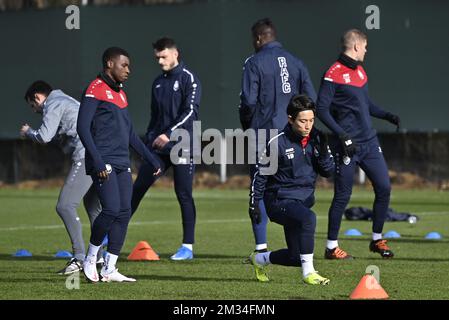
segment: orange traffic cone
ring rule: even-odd
[[[389,297],[385,290],[382,288],[374,276],[370,274],[364,275],[359,283],[350,296],[350,299],[388,299]]]
[[[127,260],[142,260],[149,261],[160,260],[159,256],[158,256],[149,244],[145,241],[139,241],[135,247],[127,258]]]

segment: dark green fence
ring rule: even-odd
[[[339,50],[339,37],[344,30],[354,27],[360,28],[368,33],[369,45],[366,67],[370,80],[370,92],[374,100],[386,108],[402,116],[404,127],[410,130],[449,130],[449,62],[449,1],[375,1],[380,10],[380,30],[366,30],[365,21],[368,15],[364,12],[370,1],[255,1],[235,1],[196,1],[186,4],[126,7],[81,7],[81,30],[66,30],[65,25],[66,15],[63,8],[39,11],[33,10],[0,13],[0,36],[1,42],[0,59],[2,63],[0,139],[17,138],[20,124],[27,121],[34,125],[39,124],[39,117],[32,115],[22,99],[24,91],[33,80],[43,78],[77,98],[84,88],[100,69],[100,57],[106,47],[114,45],[125,47],[132,55],[132,75],[127,84],[131,114],[139,133],[143,133],[149,120],[149,98],[151,82],[160,73],[152,56],[151,42],[162,35],[173,36],[179,43],[185,62],[199,76],[203,86],[203,96],[200,114],[204,128],[233,128],[238,126],[237,110],[242,62],[252,51],[249,28],[254,21],[265,16],[271,17],[278,27],[279,39],[287,48],[305,61],[317,90],[321,75],[335,59]],[[376,121],[376,127],[383,131],[393,130],[388,124]]]

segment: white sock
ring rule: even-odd
[[[192,251],[193,251],[193,244],[187,244],[183,243],[182,246],[187,248]]]
[[[262,250],[267,249],[267,243],[262,243],[264,244],[256,244],[255,250]]]
[[[338,240],[327,240],[327,244],[326,247],[331,250],[337,247],[338,247]]]
[[[255,257],[256,263],[257,263],[264,266],[272,263],[271,262],[269,258],[271,251],[270,251],[268,252],[257,253]]]
[[[115,255],[108,252],[106,252],[105,256],[105,260],[102,268],[102,272],[103,274],[107,274],[113,272],[116,268],[116,263],[118,259],[118,255]]]
[[[88,252],[86,258],[88,259],[95,260],[96,262],[97,255],[99,250],[101,246],[96,246],[90,243],[89,242]]]
[[[374,241],[381,239],[382,239],[382,233],[374,233],[373,231],[372,238]]]
[[[316,272],[313,265],[313,253],[311,254],[302,254],[300,255],[303,277],[305,277],[310,273]]]

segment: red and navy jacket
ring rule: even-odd
[[[283,130],[287,122],[287,114],[286,110],[291,98],[297,94],[305,94],[310,97],[313,101],[316,101],[316,93],[310,78],[306,65],[299,59],[284,49],[280,43],[276,41],[272,41],[262,46],[258,52],[245,61],[242,79],[242,87],[240,97],[241,102],[239,108],[240,121],[244,130],[249,128],[256,129],[274,129]]]
[[[313,129],[309,136],[305,138],[294,132],[289,123],[280,134],[272,138],[268,143],[267,148],[262,157],[270,157],[270,152],[277,152],[277,169],[275,173],[270,175],[264,175],[264,168],[270,165],[267,161],[259,161],[257,170],[251,186],[251,204],[264,198],[265,197],[281,199],[294,199],[302,201],[309,200],[313,203],[315,184],[318,174],[328,178],[333,173],[334,167],[334,161],[329,149],[325,154],[319,154],[319,136],[316,129]]]
[[[77,131],[86,150],[86,173],[93,174],[106,170],[105,164],[110,164],[114,169],[121,170],[127,170],[130,166],[129,145],[157,170],[161,166],[153,155],[146,147],[135,132],[127,109],[128,103],[126,94],[115,82],[102,72],[94,81],[92,81],[83,94],[79,111],[77,123]]]
[[[364,69],[358,62],[343,54],[339,58],[327,71],[322,79],[317,102],[317,116],[335,135],[340,136],[345,134],[355,141],[360,143],[368,141],[372,139],[376,136],[376,132],[372,125],[371,116],[384,120],[387,113],[378,106],[373,103],[369,97],[368,88],[368,78]]]
[[[177,129],[185,129],[190,133],[190,137],[193,137],[193,121],[198,120],[199,109],[201,97],[201,85],[198,78],[192,72],[186,68],[184,63],[180,62],[177,66],[168,72],[164,72],[155,79],[152,86],[151,111],[151,118],[147,129],[146,138],[147,145],[151,148],[153,142],[160,134],[166,134],[170,139],[171,133]],[[168,154],[173,146],[177,142],[170,142],[161,150],[157,150],[158,153]],[[191,148],[192,146],[192,138],[191,140]]]

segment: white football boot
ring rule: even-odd
[[[83,271],[88,281],[95,283],[99,281],[99,277],[96,265],[96,257],[86,257],[83,264]]]
[[[136,279],[128,277],[125,276],[118,272],[118,269],[115,269],[111,272],[107,273],[102,269],[100,273],[102,282],[134,282],[137,280]]]

